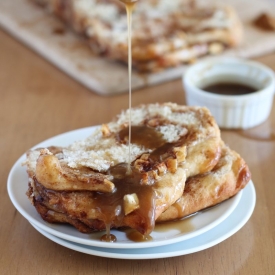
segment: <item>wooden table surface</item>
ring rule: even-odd
[[[260,126],[245,132],[231,131],[222,131],[222,137],[230,146],[242,155],[250,167],[257,194],[257,202],[253,215],[243,228],[227,240],[209,249],[188,255],[162,259],[148,260],[133,260],[113,259],[83,254],[59,245],[46,238],[36,231],[28,222],[14,207],[9,198],[7,191],[7,178],[10,170],[15,161],[30,147],[52,136],[75,129],[107,122],[123,109],[128,108],[128,94],[119,95],[111,97],[100,97],[79,84],[50,64],[42,58],[0,30],[0,122],[1,130],[0,148],[1,156],[0,160],[1,174],[0,212],[1,217],[0,226],[0,274],[12,275],[55,274],[76,275],[74,274],[105,275],[186,274],[222,275],[237,274],[246,275],[275,274],[275,111],[275,104],[268,120]],[[169,101],[184,104],[185,100],[181,80],[178,80],[133,92],[132,102],[133,106],[143,103],[165,102]],[[275,53],[256,59],[275,70]]]

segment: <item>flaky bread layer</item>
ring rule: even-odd
[[[56,191],[47,189],[36,181],[30,183],[29,187],[28,196],[38,212],[45,221],[52,223],[68,223],[77,228],[80,232],[87,233],[106,229],[106,224],[104,220],[105,213],[102,213],[100,209],[96,207],[96,203],[94,199],[93,192],[89,191]],[[158,195],[152,203],[154,204],[153,211],[150,218],[154,223],[161,213],[176,201],[183,192],[185,184],[186,178],[185,172],[183,168],[179,168],[174,174],[166,174],[161,180],[156,183],[155,189],[158,193]],[[144,234],[150,234],[152,228],[148,227],[148,222],[141,213],[142,208],[123,216],[114,217],[109,225],[111,228],[128,227],[133,228]]]
[[[161,222],[179,219],[196,212],[219,203],[237,194],[240,190],[244,188],[251,178],[251,174],[247,165],[240,155],[228,147],[224,145],[222,149],[222,154],[220,160],[211,172],[192,177],[187,180],[184,191],[180,199],[177,201],[164,212],[160,216],[156,222]]]

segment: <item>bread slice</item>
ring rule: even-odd
[[[208,54],[218,54],[224,51],[228,47],[234,47],[240,44],[242,39],[242,25],[235,11],[232,7],[221,5],[218,6],[207,2],[207,5],[201,1],[196,4],[192,1],[174,0],[149,0],[145,1],[138,1],[133,15],[132,34],[132,52],[133,64],[139,71],[154,71],[192,61],[201,56]],[[127,22],[125,8],[119,1],[111,0],[105,0],[101,1],[93,0],[35,0],[46,7],[50,11],[66,22],[72,28],[77,32],[85,36],[94,52],[105,57],[127,63]]]
[[[26,163],[29,180],[29,188],[28,195],[34,205],[43,218],[50,222],[65,220],[83,231],[101,230],[108,226],[113,227],[128,226],[147,234],[153,230],[155,221],[165,210],[179,199],[183,192],[186,178],[192,176],[210,171],[218,162],[220,155],[220,130],[207,108],[182,106],[172,103],[143,105],[132,109],[131,113],[132,123],[132,136],[131,153],[129,159],[128,131],[128,119],[131,111],[122,112],[114,121],[100,127],[85,140],[77,141],[66,148],[52,147],[28,151]],[[133,173],[128,174],[127,169],[128,159]]]
[[[244,188],[251,178],[251,174],[247,165],[240,155],[223,144],[221,157],[219,161],[212,171],[189,178],[186,183],[184,191],[179,200],[178,200],[164,212],[158,218],[157,222],[169,221],[179,219],[206,208],[215,205],[236,195],[240,190]]]

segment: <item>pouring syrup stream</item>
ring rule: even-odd
[[[129,147],[128,158],[128,166],[127,173],[130,174],[131,170],[130,163],[131,165],[131,116],[132,96],[132,45],[131,41],[132,35],[132,15],[135,4],[137,0],[119,0],[125,4],[127,16],[128,37],[128,75],[129,95],[129,123],[128,121],[129,126],[128,147]]]
[[[126,173],[129,174],[131,173],[131,130],[132,126],[131,119],[132,94],[132,47],[131,43],[132,31],[132,16],[133,10],[137,1],[138,0],[120,0],[121,2],[125,4],[127,16],[128,39],[128,74],[129,96],[129,117],[128,126],[129,130],[128,135],[128,162],[127,169]],[[106,225],[106,234],[105,234],[101,237],[101,241],[110,242],[114,242],[116,241],[116,237],[114,235],[110,234],[110,225]]]

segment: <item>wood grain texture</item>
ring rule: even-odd
[[[244,275],[275,274],[275,202],[274,198],[275,190],[274,180],[275,176],[275,105],[268,120],[260,126],[246,132],[234,131],[222,131],[222,136],[227,143],[244,157],[250,167],[257,194],[257,205],[251,218],[241,230],[225,241],[207,250],[184,256],[164,259],[150,260],[117,260],[86,255],[60,246],[47,239],[39,233],[15,210],[8,196],[6,186],[7,177],[13,163],[30,147],[50,137],[70,130],[102,123],[108,121],[119,112],[128,107],[128,95],[124,94],[111,97],[100,97],[79,84],[5,33],[0,31],[0,126],[1,131],[0,146],[0,178],[0,273],[4,275],[46,275],[59,274],[73,275],[77,274],[86,275],[142,275],[147,274],[170,275],[180,274],[227,275],[235,274]],[[160,85],[133,92],[133,106],[143,103],[164,102],[169,101],[184,104],[184,93],[180,79]],[[275,53],[256,59],[275,69]]]

